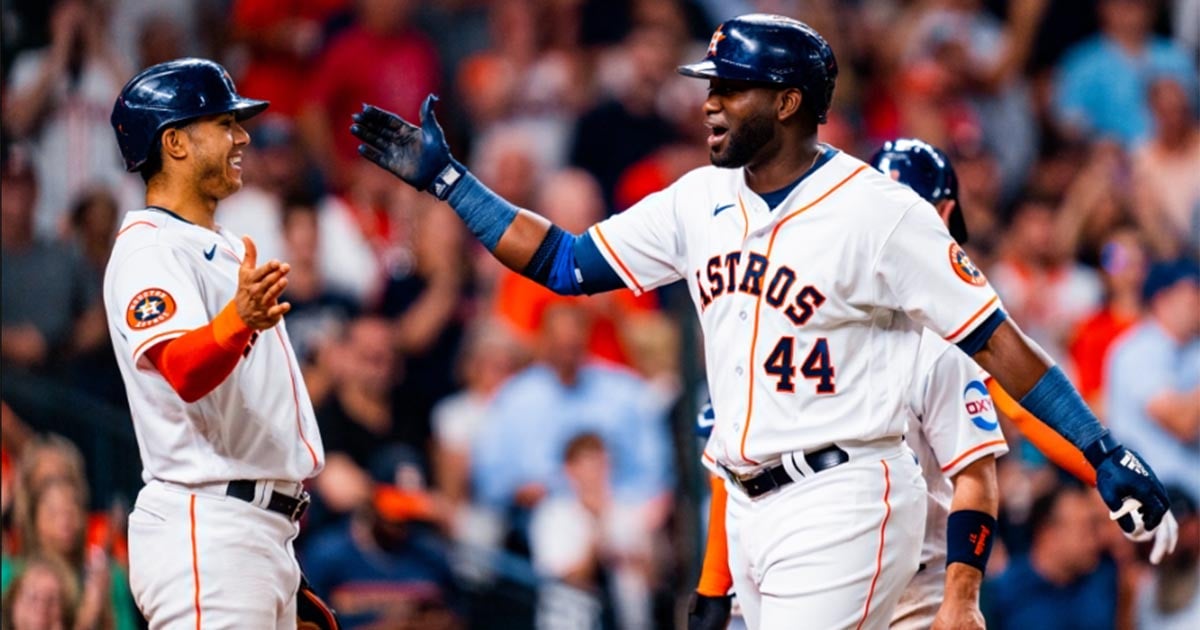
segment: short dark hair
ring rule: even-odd
[[[569,441],[564,450],[564,462],[570,463],[580,456],[589,452],[606,452],[606,447],[604,441],[598,434],[590,432],[585,432],[577,435]]]
[[[1052,524],[1054,512],[1061,498],[1069,493],[1080,492],[1085,488],[1073,479],[1060,477],[1059,481],[1051,488],[1038,496],[1032,504],[1028,521],[1029,530],[1031,538],[1036,538],[1041,532]]]
[[[151,144],[147,154],[147,158],[140,168],[139,173],[144,183],[148,184],[152,178],[162,170],[162,149],[161,145],[162,133],[155,134],[154,140]]]

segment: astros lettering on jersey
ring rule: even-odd
[[[742,169],[699,168],[626,211],[590,228],[603,256],[631,289],[638,293],[682,279],[687,281],[706,339],[706,366],[717,422],[707,457],[741,474],[785,453],[846,441],[866,441],[904,434],[909,381],[919,342],[917,327],[927,327],[952,344],[964,338],[1001,305],[994,291],[954,241],[927,201],[854,157],[825,146],[817,165],[773,211],[746,185]]]
[[[284,323],[255,335],[234,372],[210,393],[194,403],[186,404],[144,356],[147,349],[207,324],[233,299],[244,247],[240,239],[222,228],[215,232],[193,224],[166,211],[150,208],[127,213],[117,237],[105,276],[103,292],[111,339],[126,385],[146,481],[156,479],[186,485],[241,479],[303,480],[320,472],[325,458],[312,406]]]

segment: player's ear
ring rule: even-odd
[[[777,100],[777,117],[780,121],[784,121],[794,116],[799,112],[802,102],[803,97],[801,91],[796,88],[787,88],[780,91]]]
[[[950,214],[952,213],[956,205],[955,201],[951,199],[947,199],[938,202],[935,207],[937,210],[940,217],[943,222],[948,224]]]
[[[176,159],[185,159],[190,147],[188,134],[183,128],[173,127],[169,127],[162,132],[161,139],[161,148],[164,158],[169,157]]]

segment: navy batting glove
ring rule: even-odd
[[[465,168],[451,156],[444,134],[433,112],[433,104],[439,99],[430,93],[420,109],[420,128],[393,113],[365,103],[361,112],[352,115],[354,123],[350,128],[351,133],[364,142],[357,147],[361,155],[419,190],[429,192],[444,201],[465,172]]]
[[[1130,534],[1138,533],[1139,523],[1125,506],[1129,500],[1137,501],[1144,531],[1152,531],[1158,526],[1169,509],[1169,500],[1162,484],[1148,464],[1135,452],[1122,446],[1110,434],[1106,433],[1083,451],[1085,456],[1096,470],[1098,491],[1123,531]]]
[[[731,604],[732,596],[706,596],[694,591],[689,603],[688,630],[724,630],[728,627],[731,617]]]

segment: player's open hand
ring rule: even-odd
[[[287,285],[287,276],[291,266],[274,259],[261,266],[257,266],[257,252],[255,244],[248,236],[243,236],[245,252],[238,274],[238,287],[234,300],[238,314],[246,325],[255,330],[264,330],[275,326],[290,309],[290,304],[286,302],[279,303],[278,299]]]
[[[466,170],[452,159],[444,134],[432,110],[438,97],[429,94],[420,109],[420,128],[393,113],[365,103],[361,111],[352,115],[354,123],[350,128],[351,133],[364,142],[357,147],[360,154],[419,190],[430,192],[440,199],[445,200],[453,186]]]

